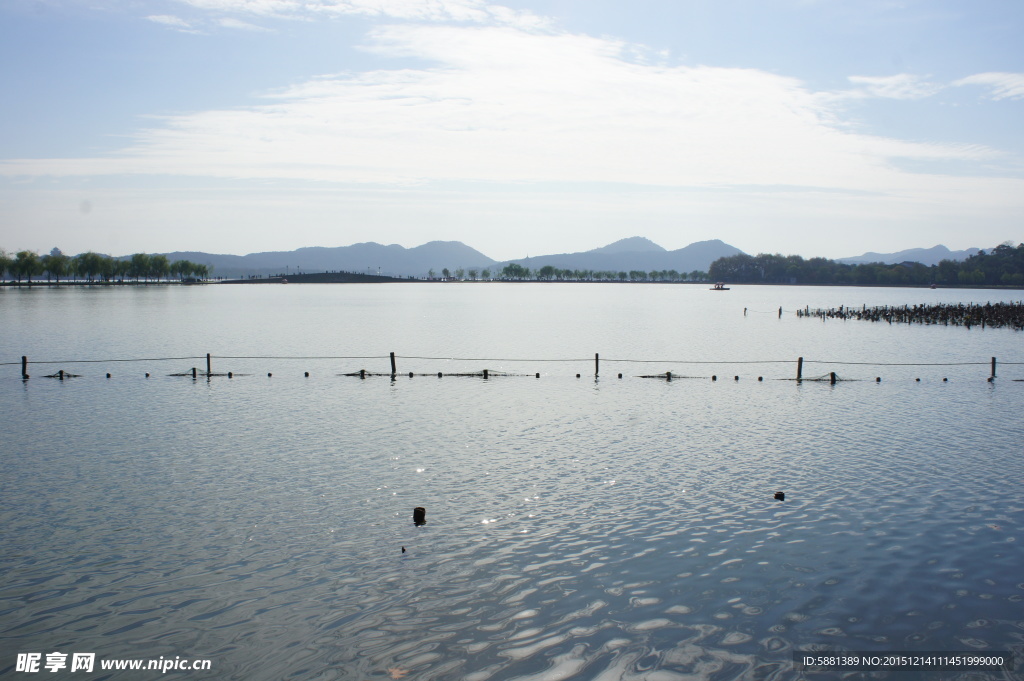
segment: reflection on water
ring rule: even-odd
[[[68,381],[3,379],[0,383],[2,512],[0,671],[12,671],[17,652],[95,652],[99,658],[210,658],[214,668],[196,677],[243,679],[794,679],[793,650],[1024,650],[1020,480],[1024,475],[1021,383],[971,378],[810,383],[781,380],[656,380],[627,377],[574,378],[572,366],[534,378],[348,378],[294,367],[232,379],[142,378],[123,368],[110,381],[93,375]],[[413,351],[457,340],[434,329]],[[663,340],[641,341],[633,349],[673,351]],[[354,346],[375,342],[356,327]],[[412,513],[424,506],[427,523],[415,526]],[[627,347],[626,331],[603,340]],[[99,671],[88,678],[139,678]],[[803,352],[830,351],[828,343]]]

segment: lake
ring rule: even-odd
[[[1024,468],[1024,335],[1008,331],[796,318],[797,308],[1020,300],[1020,292],[812,287],[741,287],[713,293],[704,286],[663,284],[413,284],[239,285],[0,289],[0,468],[3,551],[0,599],[0,673],[15,672],[19,654],[52,654],[95,653],[96,669],[71,678],[157,678],[161,672],[103,671],[101,660],[210,660],[209,671],[179,671],[183,677],[231,679],[647,680],[836,678],[841,671],[805,672],[794,667],[794,653],[813,651],[1014,652],[1024,665],[1024,546],[1021,542]],[[875,672],[871,678],[1020,678],[1018,672]],[[214,377],[170,376],[204,366],[211,353]],[[798,356],[806,379],[837,373],[840,382],[794,380]],[[394,351],[398,376],[344,377],[355,371],[388,374]],[[426,508],[426,525],[413,525],[413,508]],[[44,378],[60,369],[80,375],[66,380]],[[21,355],[37,363],[21,378]],[[487,370],[490,378],[451,375]]]

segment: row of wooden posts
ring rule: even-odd
[[[803,374],[804,357],[799,357],[797,361],[796,381],[804,381]],[[28,368],[29,362],[27,356],[21,356],[22,378],[25,380],[29,379]],[[396,353],[390,352],[391,378],[397,377]],[[991,383],[996,377],[997,357],[991,357],[991,372],[988,379]],[[212,376],[212,354],[206,353],[206,376]],[[600,362],[599,353],[594,354],[594,376],[598,378],[600,370]],[[364,379],[369,373],[364,368],[357,373],[346,374],[352,376],[357,375]],[[829,372],[830,383],[836,383],[838,379],[835,372]],[[192,378],[197,378],[198,374],[197,368],[193,367],[191,371]],[[671,372],[666,372],[663,376],[669,381],[673,377]],[[483,378],[489,378],[489,370],[484,369],[482,373]],[[66,374],[63,370],[59,370],[59,377],[64,378]],[[880,377],[876,377],[876,382],[880,382]],[[230,371],[227,376],[233,376]],[[411,371],[408,376],[414,376]],[[538,372],[535,377],[541,377]],[[621,372],[617,377],[622,378]],[[440,371],[438,377],[443,376]],[[575,374],[578,379],[580,374]],[[306,372],[307,378],[310,373]],[[107,377],[111,377],[108,372]]]

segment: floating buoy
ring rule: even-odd
[[[540,378],[540,374],[539,372],[535,374],[535,378]]]
[[[413,372],[409,372],[408,376],[409,378],[413,378],[414,375]]]
[[[307,370],[305,373],[304,371],[304,376],[308,378],[309,377],[309,373]]]
[[[233,372],[228,371],[228,377],[229,379],[233,378]]]
[[[622,373],[618,373],[618,378],[621,379],[622,379],[623,376]]]
[[[578,372],[576,375],[576,378],[580,378],[580,374]]]
[[[734,381],[738,381],[739,380],[739,376],[737,375],[735,376],[734,377]]]
[[[943,382],[948,382],[948,378],[945,377],[941,380],[943,380]]]
[[[880,383],[880,377],[876,377],[876,383]]]
[[[404,546],[401,549],[401,551],[403,554],[406,553],[406,550]]]
[[[774,494],[774,499],[781,501],[785,501],[785,496],[784,492],[780,491]]]
[[[442,372],[438,372],[437,376],[438,378],[442,378]]]
[[[713,381],[717,381],[717,377],[716,375],[712,375],[711,380]]]
[[[148,372],[146,372],[145,375],[146,378],[149,378],[150,377],[150,373]]]
[[[106,378],[111,378],[111,374],[110,373],[106,373]]]
[[[759,376],[758,379],[759,382],[763,382],[763,377],[761,376]]]
[[[425,517],[426,511],[424,507],[416,507],[414,509],[413,518],[414,524],[418,526],[422,525],[426,523]]]
[[[921,379],[920,378],[916,378],[915,381],[916,382],[920,382]]]
[[[268,372],[267,376],[270,377],[272,377],[272,373],[270,372]]]

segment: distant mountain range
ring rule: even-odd
[[[714,260],[743,253],[740,249],[716,239],[696,242],[682,248],[670,251],[644,237],[631,237],[584,252],[533,256],[498,262],[459,241],[434,241],[412,248],[368,242],[339,247],[310,247],[289,251],[264,252],[245,255],[212,254],[201,252],[176,252],[164,254],[172,261],[182,259],[211,266],[214,275],[228,278],[263,275],[328,272],[347,272],[404,277],[425,277],[432,269],[438,277],[445,267],[453,272],[458,269],[490,269],[495,277],[505,265],[514,263],[535,270],[548,265],[561,269],[603,271],[651,271],[674,270],[684,274],[696,270],[706,272]],[[930,266],[944,259],[961,261],[979,251],[975,248],[955,252],[938,245],[927,249],[919,248],[884,254],[872,252],[837,260],[844,263],[882,262],[892,264],[911,260]]]
[[[979,248],[973,248],[957,251],[952,251],[943,245],[937,245],[931,248],[915,248],[887,254],[869,252],[859,256],[837,259],[837,262],[850,264],[873,263],[898,264],[904,262],[918,262],[927,266],[936,265],[943,260],[963,261],[979,252]]]
[[[445,267],[453,272],[457,269],[490,269],[494,277],[506,264],[515,263],[534,269],[549,265],[562,269],[630,271],[675,270],[679,272],[706,271],[712,262],[718,258],[738,254],[742,251],[719,240],[698,242],[671,252],[643,237],[631,237],[588,252],[538,256],[499,262],[460,242],[454,241],[434,241],[409,249],[396,244],[386,245],[370,242],[341,247],[317,247],[301,248],[293,251],[252,253],[244,256],[212,254],[200,252],[176,252],[164,254],[172,261],[181,259],[212,266],[214,275],[228,278],[252,275],[274,275],[282,273],[340,271],[377,274],[399,277],[425,277],[432,269],[438,277]]]

